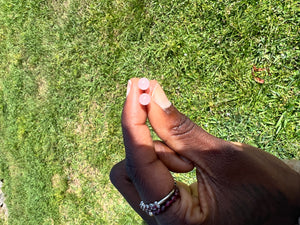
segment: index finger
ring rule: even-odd
[[[156,159],[156,155],[151,151],[153,144],[150,132],[146,124],[147,116],[146,108],[140,104],[138,100],[143,91],[138,88],[137,84],[139,79],[135,78],[129,80],[128,85],[126,102],[125,103],[122,114],[122,128],[125,147],[126,151],[126,155],[130,156],[127,163],[133,163],[132,167],[141,164],[146,164],[150,163]],[[136,151],[133,149],[143,149],[140,151]],[[148,150],[144,151],[146,147]]]
[[[154,144],[152,140],[149,128],[146,124],[147,118],[147,106],[142,106],[139,102],[139,98],[143,91],[138,88],[138,83],[139,79],[134,78],[129,81],[127,98],[122,113],[122,126],[123,136],[126,153],[126,165],[128,174],[143,200],[150,202],[163,198],[174,186],[174,180],[166,166],[158,159],[154,150]]]

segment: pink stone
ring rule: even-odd
[[[151,100],[151,98],[149,94],[144,93],[140,95],[139,100],[140,104],[145,106],[149,104]]]
[[[138,83],[138,87],[142,90],[147,90],[149,87],[150,83],[148,79],[146,78],[141,78]]]

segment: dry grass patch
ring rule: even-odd
[[[0,223],[4,225],[7,225],[8,223],[8,214],[4,208],[2,207],[0,207]]]
[[[37,79],[38,91],[38,97],[42,98],[42,99],[46,98],[47,93],[48,89],[48,85],[46,79],[42,77],[40,77]]]
[[[70,0],[63,0],[65,1],[57,0],[52,0],[50,3],[50,4],[54,11],[57,15],[59,17],[62,19],[66,19],[67,17],[67,11],[68,13],[70,6],[70,2],[71,4]]]
[[[59,207],[60,217],[65,224],[81,224],[87,218],[94,218],[96,222],[100,218],[111,218],[107,222],[110,224],[117,224],[115,218],[118,218],[118,213],[121,211],[126,211],[131,210],[129,206],[120,194],[115,190],[113,186],[109,181],[108,174],[103,174],[100,169],[93,166],[86,160],[85,160],[83,155],[76,155],[70,162],[71,166],[65,169],[65,175],[67,178],[67,188],[64,194],[68,197],[63,200]],[[52,184],[54,188],[57,188],[62,179],[60,175],[57,174],[52,177]],[[73,199],[71,202],[69,198]],[[74,198],[78,200],[74,201]]]

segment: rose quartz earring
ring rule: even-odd
[[[138,83],[138,87],[142,90],[147,90],[149,87],[150,83],[148,79],[146,78],[141,78]]]
[[[138,87],[142,90],[144,91],[148,89],[150,85],[150,84],[149,80],[146,78],[141,78],[138,83]],[[151,100],[151,98],[149,94],[145,93],[144,93],[140,95],[139,100],[140,104],[145,106],[149,104]]]
[[[145,106],[149,104],[151,100],[150,95],[145,93],[144,93],[140,95],[139,100],[140,104]]]

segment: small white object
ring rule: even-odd
[[[146,78],[141,78],[138,83],[138,87],[142,90],[147,90],[149,88],[150,84],[149,80]]]
[[[149,94],[144,93],[140,95],[139,100],[140,104],[145,106],[149,104],[151,100],[151,98]]]

